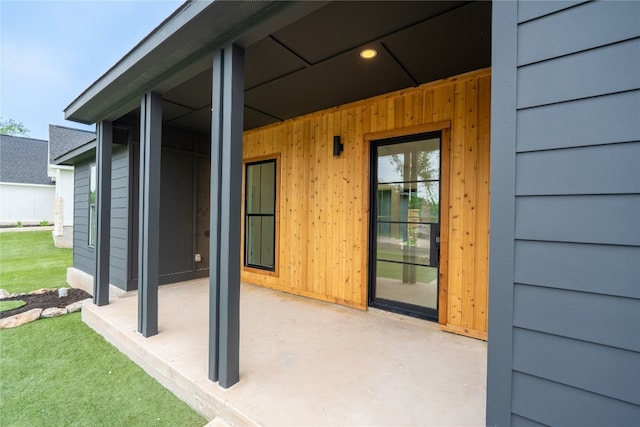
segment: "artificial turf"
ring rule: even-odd
[[[60,317],[40,320],[11,329],[0,330],[0,426],[203,426],[207,421],[190,408],[124,355],[83,323],[78,312]],[[0,233],[0,287],[11,292],[27,292],[44,287],[65,287],[66,268],[71,264],[71,251],[53,247],[51,232],[17,232],[13,233]]]

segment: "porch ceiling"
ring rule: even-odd
[[[256,25],[257,31],[241,33],[240,44],[245,48],[245,94],[244,129],[250,129],[338,105],[490,66],[491,60],[491,3],[487,1],[337,1],[326,3],[301,2],[302,6],[288,9],[279,16],[270,16],[269,30]],[[188,25],[203,25],[212,20],[217,20],[210,27],[223,18],[209,11],[216,6],[230,18],[220,22],[232,32],[240,33],[236,27],[249,24],[243,21],[230,28],[227,20],[239,20],[232,10],[234,2],[217,2],[178,29],[152,52],[158,57],[155,65],[133,79],[127,86],[119,82],[121,75],[113,75],[113,89],[98,91],[102,80],[109,77],[109,72],[65,111],[69,119],[83,121],[113,119],[135,107],[139,96],[132,85],[154,71],[167,58],[186,55],[179,46],[196,51]],[[163,122],[173,126],[205,133],[210,133],[211,80],[210,53],[170,66],[166,64],[167,71],[138,84],[138,91],[156,90],[163,94]],[[360,59],[359,52],[366,47],[377,49],[378,55],[371,60]],[[127,101],[116,100],[114,92],[121,89],[121,97],[128,96]],[[209,37],[196,27],[193,34],[199,38]],[[215,44],[215,40],[197,40],[203,46]],[[163,52],[166,45],[172,46],[175,51]],[[207,22],[203,19],[208,11],[211,16]],[[99,97],[104,98],[104,106],[99,105]],[[138,63],[151,60],[143,56]],[[136,47],[129,56],[135,56]]]
[[[339,2],[331,3],[260,40],[246,49],[244,129],[250,129],[342,104],[490,66],[491,2],[442,1],[406,2]],[[164,94],[164,115],[167,124],[208,133],[210,126],[211,73],[209,69]],[[360,59],[359,52],[366,47],[374,48],[379,54],[372,60]]]

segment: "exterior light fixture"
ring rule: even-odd
[[[371,48],[366,48],[368,49],[363,49],[360,53],[360,57],[364,59],[371,59],[377,56],[377,52],[376,50]]]
[[[339,136],[334,136],[333,139],[333,155],[335,156],[339,156],[342,151],[344,150],[344,146],[341,142],[341,137]]]

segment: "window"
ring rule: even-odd
[[[271,271],[275,271],[275,217],[276,195],[276,159],[246,164],[245,191],[245,266],[257,268]]]
[[[94,247],[96,243],[97,227],[96,194],[97,196],[96,173],[96,167],[95,163],[90,165],[89,198],[89,231],[88,229],[89,240],[88,242],[89,246]]]

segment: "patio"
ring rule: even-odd
[[[137,294],[131,291],[101,307],[90,304],[83,309],[83,320],[178,396],[210,420],[216,418],[232,425],[298,426],[377,425],[485,425],[486,342],[442,332],[436,324],[372,309],[366,312],[295,296],[247,284],[241,286],[240,383],[226,390],[207,379],[208,278],[159,287],[159,335],[144,339],[137,331]]]

